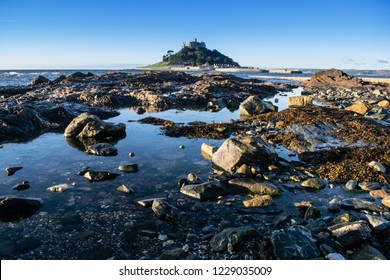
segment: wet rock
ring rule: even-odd
[[[52,186],[46,189],[52,192],[57,192],[61,193],[73,188],[75,188],[72,185],[64,183],[65,184],[61,184],[53,186]]]
[[[199,184],[201,183],[201,179],[196,175],[193,173],[189,173],[187,176],[187,182],[190,184]]]
[[[125,186],[127,185],[121,185],[116,189],[119,191],[124,193],[129,194],[133,193],[135,191],[130,187]]]
[[[352,255],[350,255],[350,259],[353,260],[387,260],[380,251],[368,245],[363,245],[362,247],[352,253]]]
[[[14,175],[17,171],[22,169],[24,167],[18,166],[14,167],[7,167],[6,170],[6,174],[7,176],[11,176]]]
[[[312,236],[310,230],[309,230],[302,226],[294,226],[284,230],[277,230],[272,232],[271,238],[271,242],[273,246],[273,250],[277,259],[282,260],[305,260],[314,259],[320,256],[320,251],[317,249],[314,238]]]
[[[11,254],[14,250],[16,245],[14,241],[7,239],[9,240],[1,240],[0,243],[0,256],[2,257],[6,256],[11,255]]]
[[[113,145],[109,143],[99,143],[97,144],[91,145],[86,149],[86,153],[98,156],[115,156],[119,153],[118,152],[117,148]]]
[[[185,251],[181,248],[176,248],[169,250],[165,251],[160,255],[159,259],[162,260],[179,260],[185,255]]]
[[[376,161],[371,161],[368,165],[376,171],[384,173],[386,173],[386,168],[380,163]]]
[[[50,84],[48,83],[52,82],[47,78],[43,76],[40,75],[38,76],[32,80],[31,84],[34,85]]]
[[[386,197],[382,199],[382,204],[387,207],[390,208],[390,196],[386,196]]]
[[[268,102],[263,101],[259,98],[255,96],[250,96],[244,101],[240,104],[239,108],[240,112],[240,116],[243,117],[251,116],[261,114],[268,112],[277,111],[277,108]]]
[[[261,139],[254,138],[250,137],[245,137],[241,139],[227,139],[221,146],[212,156],[212,160],[213,164],[222,169],[229,172],[234,173],[235,168],[244,164],[256,164],[260,166],[267,165],[274,162],[277,158],[277,154]]]
[[[241,166],[237,168],[236,173],[239,174],[244,177],[250,177],[252,175],[251,168],[251,167],[246,164],[245,164],[241,165]]]
[[[140,115],[144,114],[146,111],[146,109],[142,107],[137,107],[136,109],[136,113]]]
[[[390,195],[383,189],[380,189],[376,190],[372,190],[369,192],[370,196],[374,197],[375,198],[382,198],[382,199]]]
[[[99,181],[112,180],[116,178],[119,174],[111,172],[99,171],[87,171],[83,176],[91,182]]]
[[[179,222],[179,213],[176,207],[173,206],[163,200],[154,200],[152,206],[152,210],[158,218],[164,220],[175,223]]]
[[[265,207],[270,206],[275,204],[275,203],[270,195],[264,195],[260,196],[256,196],[253,198],[252,199],[243,201],[244,206],[247,207]]]
[[[317,234],[319,233],[327,230],[327,226],[326,222],[322,219],[317,219],[310,221],[306,226],[311,232],[313,234]]]
[[[234,192],[243,193],[247,193],[263,195],[277,196],[280,195],[280,191],[278,187],[269,182],[262,182],[254,179],[244,178],[237,178],[230,180],[228,183],[229,188],[231,188]]]
[[[163,200],[166,198],[164,197],[154,197],[152,198],[148,198],[137,200],[136,203],[143,207],[152,207],[153,202],[156,200]]]
[[[247,207],[243,206],[241,207],[237,207],[236,210],[238,213],[245,214],[252,214],[271,215],[276,215],[282,213],[284,210],[282,208],[274,206],[262,207]]]
[[[43,206],[43,200],[38,198],[24,198],[18,197],[2,196],[0,199],[0,219],[6,221],[10,221],[21,218],[27,217],[31,215]]]
[[[362,182],[357,185],[361,188],[359,189],[361,189],[365,191],[377,190],[380,189],[380,184],[376,182]]]
[[[383,212],[384,208],[374,203],[364,200],[356,198],[348,198],[341,201],[341,208],[354,210],[356,211],[367,210],[374,212]]]
[[[312,105],[313,99],[311,96],[291,96],[293,97],[288,97],[288,107],[301,107],[309,105]]]
[[[135,173],[139,171],[138,166],[137,164],[121,164],[123,165],[119,165],[118,169],[123,172],[128,173]]]
[[[371,237],[371,230],[368,225],[365,221],[359,221],[355,222],[348,222],[337,224],[327,228],[337,240],[344,246],[348,248],[355,246],[360,244]]]
[[[364,217],[369,223],[374,230],[380,228],[383,224],[388,223],[390,224],[390,222],[380,216],[368,215],[370,214],[365,214]]]
[[[64,75],[62,75],[52,81],[53,84],[58,84],[65,80],[66,78],[66,76]]]
[[[183,194],[188,196],[202,201],[215,199],[226,194],[226,189],[225,185],[220,182],[216,181],[210,181],[212,182],[207,182],[200,184],[195,184],[185,185],[180,188],[180,192]]]
[[[28,181],[24,181],[20,184],[18,184],[11,189],[14,189],[18,191],[21,191],[26,190],[30,188],[30,185]]]
[[[365,115],[368,111],[369,109],[363,102],[359,101],[357,101],[352,105],[348,107],[345,108],[345,110],[353,112],[361,115]]]
[[[246,241],[254,237],[257,231],[251,227],[238,227],[236,228],[228,228],[217,234],[210,240],[210,245],[213,251],[219,252],[226,251],[229,247],[234,248]]]
[[[340,212],[341,200],[340,200],[336,198],[335,198],[330,201],[329,200],[328,211],[332,213],[336,213]]]
[[[356,189],[358,183],[356,182],[358,181],[353,180],[349,180],[346,184],[345,186],[348,190],[352,191]]]
[[[383,100],[379,102],[378,101],[377,105],[383,108],[390,109],[390,101],[386,100]]]
[[[338,253],[330,253],[324,257],[328,260],[345,260],[344,256]]]
[[[304,219],[304,221],[308,221],[312,219],[315,219],[321,217],[321,213],[319,209],[313,206],[311,206],[307,208],[303,217]]]
[[[77,137],[81,139],[91,138],[104,139],[102,138],[120,139],[126,137],[126,128],[125,124],[120,123],[116,124],[104,122],[98,117],[94,115],[87,113],[81,113],[78,117],[74,118],[70,124],[66,127],[64,134],[65,137]]]
[[[320,179],[316,178],[311,178],[306,180],[301,183],[301,186],[308,190],[319,190],[325,187],[325,184]]]

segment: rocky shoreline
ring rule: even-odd
[[[368,259],[390,259],[390,148],[390,122],[389,89],[386,85],[367,83],[334,69],[315,74],[310,81],[304,83],[305,95],[289,99],[290,108],[279,112],[273,105],[261,100],[281,90],[287,90],[294,86],[265,83],[259,80],[247,80],[228,75],[189,74],[164,72],[135,75],[115,73],[99,76],[78,73],[52,82],[39,77],[30,88],[0,88],[2,99],[1,110],[0,143],[17,142],[21,139],[25,140],[50,130],[65,131],[65,136],[81,143],[80,149],[95,151],[96,156],[112,151],[114,139],[108,139],[104,129],[123,131],[120,125],[116,127],[100,121],[116,113],[115,108],[132,107],[140,112],[176,108],[204,110],[219,110],[225,107],[240,110],[241,118],[227,123],[200,123],[182,124],[155,118],[144,118],[141,122],[145,125],[157,125],[169,137],[205,138],[200,152],[211,162],[213,169],[209,178],[198,178],[195,171],[179,181],[177,188],[165,191],[161,195],[131,202],[128,196],[104,197],[95,202],[102,206],[81,208],[82,195],[76,197],[74,202],[63,207],[56,216],[40,212],[36,200],[27,202],[35,205],[36,214],[17,221],[9,220],[9,210],[0,207],[0,214],[7,218],[1,231],[0,254],[2,258],[41,259]],[[115,174],[83,170],[76,175],[103,180],[115,180]],[[207,139],[227,139],[218,147],[210,146]],[[283,147],[289,151],[288,157],[282,157],[278,150]],[[312,106],[312,100],[320,101],[328,106]],[[121,191],[132,191],[122,187]]]

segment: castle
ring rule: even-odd
[[[206,48],[206,44],[203,42],[198,42],[196,38],[195,37],[194,41],[190,41],[188,44],[184,43],[183,42],[183,47],[196,48]]]

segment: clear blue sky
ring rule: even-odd
[[[72,0],[65,1],[21,0],[0,0],[0,69],[65,68],[124,68],[130,64],[148,64],[160,61],[168,49],[178,51],[184,41],[188,41],[194,38],[206,42],[208,48],[217,49],[243,65],[270,68],[327,68],[334,67],[342,69],[390,69],[390,0],[349,1],[284,0],[244,0],[232,1],[226,0],[166,1]]]

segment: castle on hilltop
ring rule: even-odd
[[[198,42],[196,38],[195,37],[194,41],[190,41],[190,42],[186,44],[184,41],[183,46],[184,47],[188,47],[193,49],[196,48],[206,48],[206,44],[203,42]]]

